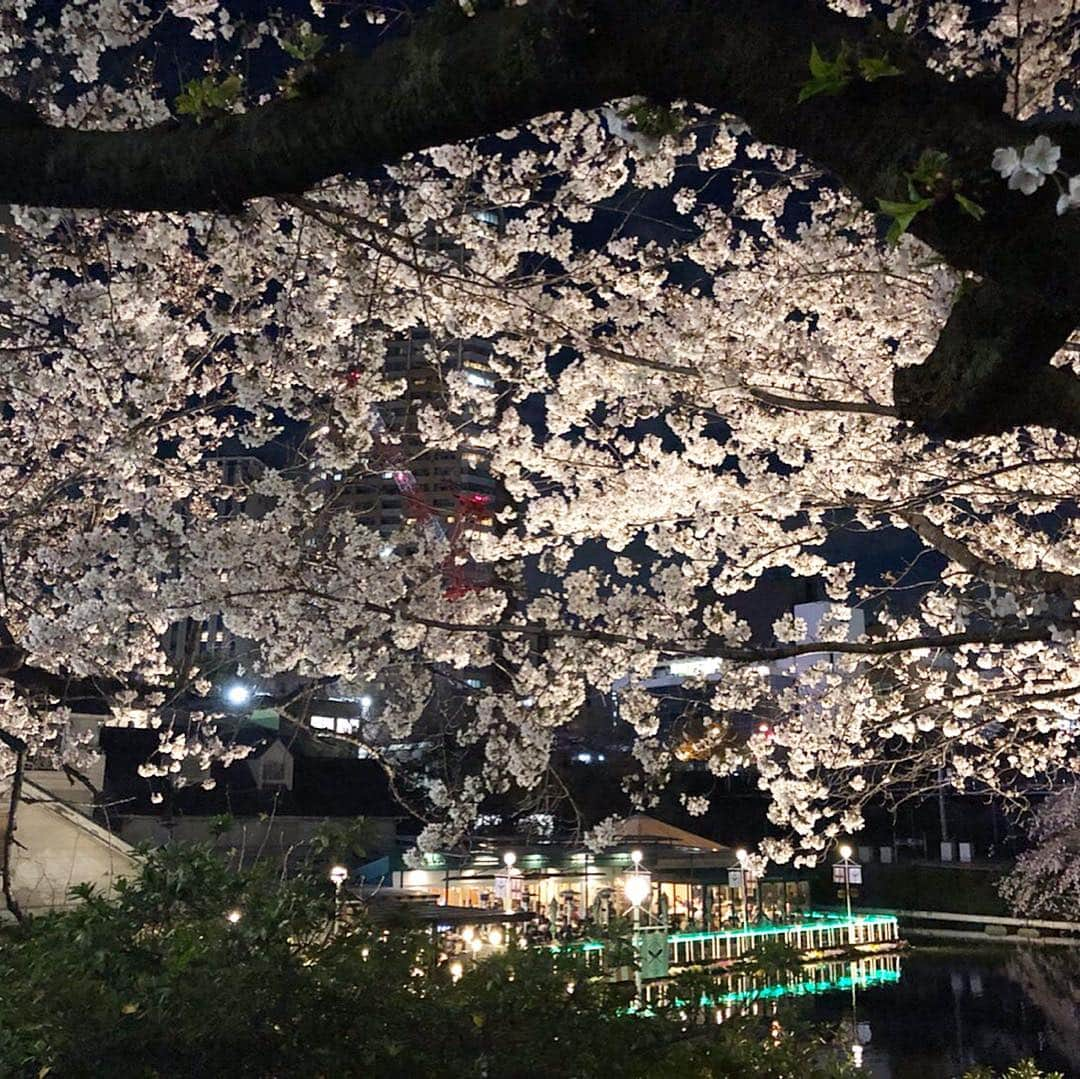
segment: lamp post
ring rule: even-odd
[[[506,851],[503,856],[503,862],[506,868],[506,890],[504,900],[504,912],[508,914],[512,912],[512,877],[516,860],[516,854],[512,851]]]
[[[855,922],[851,912],[851,884],[862,885],[863,873],[862,866],[851,861],[852,849],[848,844],[843,844],[838,851],[840,858],[839,863],[833,866],[833,881],[839,880],[839,875],[843,874],[843,897],[846,903],[848,914],[848,944],[855,944]]]
[[[632,908],[634,932],[633,943],[636,949],[640,949],[640,939],[638,931],[641,923],[641,906],[651,895],[651,879],[649,874],[641,869],[642,853],[639,849],[631,852],[633,872],[627,876],[624,883],[624,894]],[[635,963],[635,987],[637,999],[641,1000],[642,988],[642,977],[639,956]]]
[[[739,866],[742,901],[742,923],[744,931],[748,929],[748,871],[746,867],[746,862],[748,855],[745,849],[740,848],[736,852],[736,856],[739,862]]]
[[[852,917],[850,886],[850,862],[853,851],[850,845],[844,844],[838,849],[844,866],[844,875],[847,918],[850,924]]]
[[[343,865],[337,864],[329,870],[329,877],[335,888],[335,895],[333,927],[336,934],[340,918],[342,903],[342,888],[348,877],[348,870]]]

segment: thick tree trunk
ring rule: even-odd
[[[1016,314],[1009,326],[997,310],[987,326],[979,318],[994,305],[960,305],[933,357],[897,379],[899,415],[928,430],[960,438],[1026,423],[1049,424],[1074,433],[1080,384],[1069,372],[1036,375],[1080,318],[1080,216],[1056,217],[1052,183],[1030,198],[1008,190],[988,166],[995,147],[1029,141],[1036,132],[1003,116],[999,89],[985,82],[951,82],[927,69],[910,44],[871,22],[838,16],[816,0],[533,0],[524,7],[512,7],[466,19],[445,14],[364,57],[340,53],[305,84],[303,95],[202,124],[186,123],[114,134],[47,128],[19,106],[0,111],[0,202],[154,210],[239,210],[249,197],[300,193],[327,176],[370,169],[426,147],[482,136],[556,110],[592,107],[615,97],[644,93],[655,99],[687,98],[741,115],[760,139],[797,149],[841,179],[872,210],[879,198],[906,199],[905,173],[927,148],[949,154],[951,172],[988,213],[977,223],[948,198],[916,217],[911,229],[955,267],[995,281],[997,301]],[[855,79],[842,93],[796,104],[812,43],[831,57],[843,43],[896,62],[903,74],[871,83]],[[1080,131],[1055,132],[1068,167],[1080,167]]]
[[[23,741],[0,730],[0,888],[6,908],[17,920],[21,920],[23,915],[13,891],[11,855],[15,840],[16,814],[21,793],[22,777],[27,746]]]

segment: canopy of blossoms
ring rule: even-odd
[[[5,666],[0,727],[38,752],[49,747],[69,708],[90,695],[110,702],[114,716],[157,725],[173,759],[229,752],[214,736],[178,743],[162,719],[172,703],[211,691],[206,672],[170,666],[161,639],[176,622],[221,614],[229,631],[260,644],[255,673],[313,685],[332,678],[376,688],[384,727],[405,740],[445,685],[478,668],[491,676],[454,715],[452,738],[466,765],[414,779],[431,822],[420,843],[432,850],[457,840],[491,793],[535,790],[547,777],[557,732],[581,711],[588,693],[627,679],[618,714],[633,731],[645,800],[663,783],[673,750],[642,680],[673,656],[717,659],[697,751],[717,775],[753,766],[771,796],[769,857],[814,859],[837,835],[859,829],[866,804],[944,783],[1014,794],[1076,765],[1080,603],[1079,449],[1075,424],[1014,426],[952,438],[900,417],[893,380],[927,360],[956,304],[983,288],[971,268],[922,241],[943,178],[992,222],[995,207],[1072,230],[1073,161],[1017,138],[956,177],[912,147],[912,232],[886,243],[882,218],[810,155],[761,140],[742,118],[680,99],[661,107],[624,97],[600,107],[565,108],[461,144],[430,146],[352,177],[329,176],[308,190],[193,211],[14,206],[0,269],[0,588]],[[303,87],[337,43],[377,50],[411,29],[407,11],[323,8],[246,25],[216,0],[94,0],[62,7],[17,0],[0,22],[0,78],[49,125],[96,132],[215,125]],[[1003,4],[906,3],[883,6],[898,39],[911,34],[936,73],[1005,72],[1005,119],[1071,108],[1070,66],[1079,42],[1069,3]],[[346,494],[354,486],[450,449],[482,455],[500,490],[490,528],[430,528],[423,513],[389,539],[361,523]],[[835,608],[816,644],[788,617],[764,641],[735,613],[766,571],[823,578]],[[406,387],[383,369],[388,341],[422,331],[442,378],[420,413],[407,457],[381,418]],[[924,551],[905,572],[884,574],[828,555],[834,533],[912,532]],[[222,515],[221,454],[255,453],[266,466],[248,484],[260,513]],[[759,665],[822,650],[837,658],[776,698]],[[495,387],[477,385],[438,357],[472,338],[491,345]],[[730,714],[760,710],[785,718],[744,745],[723,737]],[[448,586],[448,573],[467,560],[490,569],[484,587]],[[1047,369],[1071,379],[1080,371],[1067,329]],[[849,610],[870,610],[865,635],[849,633]],[[832,7],[861,18],[871,4],[838,0]],[[182,88],[165,71],[164,56],[185,66]],[[484,18],[469,3],[439,19]],[[829,109],[833,94],[786,109]],[[872,92],[903,94],[899,74]]]

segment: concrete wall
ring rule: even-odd
[[[15,838],[12,854],[13,895],[23,912],[30,914],[75,905],[68,892],[76,884],[91,883],[103,892],[110,892],[117,878],[138,873],[137,861],[129,845],[76,810],[59,801],[46,789],[24,780],[21,800],[17,808]]]

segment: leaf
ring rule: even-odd
[[[859,60],[859,68],[864,79],[870,83],[881,78],[899,76],[903,74],[902,70],[891,63],[887,54],[882,57],[864,57]]]
[[[986,210],[979,204],[957,192],[954,192],[954,196],[961,209],[978,222],[985,216]]]
[[[214,112],[227,110],[235,101],[241,92],[242,82],[240,76],[233,74],[219,83],[211,76],[188,82],[176,100],[176,111],[183,115],[191,115],[200,123]]]
[[[816,45],[812,44],[809,65],[812,78],[801,86],[798,98],[799,103],[818,95],[836,95],[843,91],[851,80],[851,75],[848,57],[849,50],[846,43],[842,43],[840,50],[835,60],[831,61],[822,56]]]
[[[833,65],[824,59],[817,48],[816,44],[812,44],[809,65],[811,75],[817,78],[826,78],[831,72]]]
[[[879,209],[884,213],[892,217],[893,221],[886,235],[886,241],[891,245],[895,245],[907,230],[913,220],[919,213],[933,205],[933,199],[925,198],[907,202],[899,202],[882,199],[878,200]]]
[[[280,46],[288,55],[301,62],[311,62],[322,49],[327,39],[325,35],[309,32],[296,34],[292,39],[280,38],[279,42]]]
[[[915,167],[909,175],[910,179],[927,187],[933,187],[935,183],[947,174],[950,162],[948,154],[933,150],[924,150],[920,156]]]

